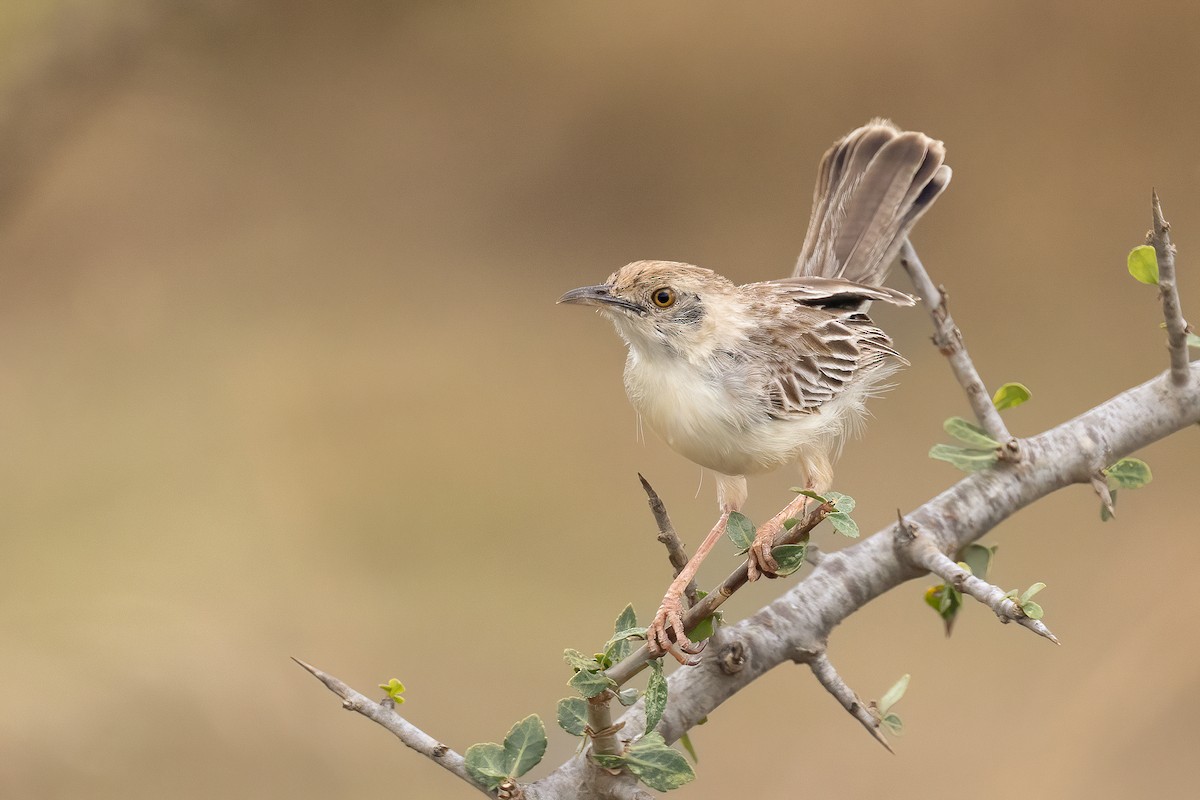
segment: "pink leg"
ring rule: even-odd
[[[754,581],[763,575],[774,578],[779,566],[771,553],[775,537],[783,530],[784,522],[790,518],[802,518],[810,498],[799,494],[792,502],[765,524],[757,529],[755,539],[749,551],[747,565],[749,581]]]
[[[688,663],[673,647],[677,647],[687,653],[696,653],[698,649],[691,647],[684,630],[682,620],[683,608],[682,599],[683,591],[695,576],[702,561],[725,533],[732,508],[725,506],[715,527],[710,531],[695,553],[668,588],[661,605],[647,631],[647,644],[651,654],[657,656],[670,652],[681,663]],[[673,643],[670,637],[671,632],[675,637]]]

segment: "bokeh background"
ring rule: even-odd
[[[1160,191],[1179,246],[1184,307],[1200,317],[1200,8],[1191,2],[982,2],[705,3],[62,2],[8,2],[0,12],[0,629],[0,795],[7,798],[472,797],[475,793],[354,714],[288,659],[299,656],[366,690],[394,676],[408,684],[407,717],[456,749],[502,736],[510,723],[533,711],[549,721],[566,690],[562,648],[595,649],[626,602],[651,613],[670,576],[635,474],[651,478],[693,548],[715,515],[712,481],[652,437],[642,445],[621,386],[622,347],[605,322],[553,300],[635,258],[691,260],[744,282],[786,274],[803,238],[817,158],[834,138],[878,114],[945,139],[956,178],[914,237],[928,269],[951,289],[953,310],[987,382],[1025,381],[1035,398],[1007,416],[1018,434],[1034,434],[1160,372],[1166,363],[1155,293],[1125,275],[1124,256],[1148,228],[1150,186]],[[895,757],[878,748],[802,668],[780,668],[717,710],[695,734],[699,779],[676,797],[928,797],[951,790],[981,798],[1186,796],[1200,777],[1194,721],[1200,709],[1196,430],[1188,430],[1139,454],[1155,469],[1152,486],[1120,497],[1119,520],[1102,525],[1089,488],[1068,489],[1019,514],[985,539],[1000,545],[994,578],[1008,588],[1038,581],[1060,649],[969,606],[950,640],[914,582],[872,604],[834,632],[830,655],[861,695],[875,698],[902,673],[913,674]],[[878,310],[912,365],[840,462],[836,487],[857,497],[862,528],[874,531],[958,478],[925,455],[946,416],[968,412],[919,310]],[[792,474],[752,480],[750,514],[762,519],[785,502]],[[738,619],[785,587],[754,585],[726,607]],[[570,754],[575,742],[552,727],[550,753],[535,777]],[[701,573],[711,583],[735,564],[721,552]]]

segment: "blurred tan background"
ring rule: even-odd
[[[567,694],[563,647],[596,648],[627,601],[649,615],[671,577],[635,474],[652,479],[692,548],[715,516],[712,481],[652,437],[642,445],[620,383],[623,349],[608,324],[554,299],[639,257],[694,261],[742,282],[786,274],[802,241],[817,158],[835,137],[878,114],[945,139],[955,181],[914,237],[928,269],[951,289],[953,308],[987,382],[1025,381],[1035,399],[1007,416],[1015,433],[1034,434],[1158,373],[1166,363],[1155,293],[1125,275],[1124,256],[1148,228],[1150,186],[1159,188],[1179,246],[1184,307],[1200,318],[1200,11],[1194,3],[773,3],[732,11],[716,3],[8,2],[0,21],[0,653],[0,796],[7,798],[472,797],[474,792],[354,714],[287,659],[300,656],[365,690],[393,676],[409,685],[405,716],[455,748],[500,737],[513,721],[535,711],[551,724],[551,752],[534,777],[570,754],[575,742],[552,726],[555,701]],[[1141,452],[1156,474],[1151,487],[1120,497],[1118,521],[1102,525],[1089,489],[1065,490],[1017,516],[984,540],[1001,544],[994,579],[1012,588],[1038,581],[1060,649],[969,606],[949,641],[915,582],[871,605],[834,633],[830,655],[860,694],[875,698],[903,672],[913,674],[895,757],[877,747],[803,669],[777,669],[695,730],[699,779],[675,797],[927,797],[953,790],[981,798],[1185,797],[1199,778],[1195,719],[1200,709],[1196,430]],[[839,463],[836,488],[858,497],[860,525],[874,531],[959,476],[925,457],[945,417],[968,411],[919,311],[880,309],[880,317],[913,364]],[[792,474],[752,480],[750,514],[761,519],[786,502]],[[736,620],[785,587],[754,585],[727,607]],[[712,583],[735,564],[731,553],[715,555],[701,575]]]

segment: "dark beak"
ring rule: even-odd
[[[574,289],[564,294],[557,302],[561,303],[600,306],[613,306],[640,315],[645,313],[641,306],[612,294],[610,286],[603,284]]]

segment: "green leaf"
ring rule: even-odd
[[[586,656],[577,650],[569,648],[564,651],[564,660],[573,670],[588,671],[597,671],[601,669],[601,666],[595,658]]]
[[[556,713],[558,725],[568,733],[575,736],[582,736],[586,733],[587,719],[587,701],[580,697],[569,697],[558,700]]]
[[[1043,618],[1044,614],[1043,608],[1037,603],[1033,601],[1027,601],[1020,603],[1021,609],[1027,617],[1033,620],[1039,620]]]
[[[506,761],[507,775],[512,778],[520,777],[542,760],[547,747],[547,739],[543,723],[538,715],[533,714],[515,724],[509,731],[504,740],[503,747]]]
[[[1195,348],[1200,348],[1200,335],[1193,333],[1188,333],[1186,340],[1187,346]]]
[[[910,681],[910,674],[905,674],[884,694],[878,704],[878,708],[881,714],[886,715],[891,708],[901,699],[906,691]]]
[[[683,755],[666,744],[662,735],[656,732],[650,732],[629,746],[624,756],[625,766],[644,783],[651,788],[660,791],[669,791],[693,780],[695,773]]]
[[[856,502],[853,497],[837,492],[829,492],[826,496],[826,502],[834,507],[835,511],[843,512],[849,514],[856,508]]]
[[[1020,597],[1021,602],[1023,603],[1029,600],[1047,586],[1044,582],[1036,582],[1030,586]]]
[[[645,712],[646,716],[645,731],[652,731],[661,719],[666,707],[668,692],[668,686],[664,676],[661,661],[657,659],[651,663],[652,671],[645,692]]]
[[[614,663],[622,660],[632,653],[634,648],[633,644],[624,637],[619,638],[615,635],[604,648],[606,653]],[[629,603],[616,619],[614,625],[614,634],[619,634],[623,631],[637,628],[637,618],[633,606]]]
[[[383,689],[387,692],[387,696],[398,705],[404,703],[406,699],[401,696],[405,689],[404,685],[397,678],[392,678],[385,684],[380,684],[379,688]]]
[[[784,520],[783,526],[786,531],[789,531],[802,521],[797,518],[790,518]]]
[[[807,547],[805,543],[780,545],[772,548],[771,552],[778,565],[777,575],[786,576],[798,571],[804,562]]]
[[[994,439],[980,427],[960,417],[952,417],[944,421],[943,426],[945,431],[953,437],[975,448],[990,449],[997,449],[1002,445]]]
[[[797,487],[792,487],[791,491],[810,498],[821,504],[827,503],[828,499],[824,496],[814,491]]]
[[[827,518],[837,532],[850,538],[857,538],[860,534],[858,525],[850,516],[839,510],[828,515]]]
[[[1155,250],[1152,246],[1142,245],[1132,249],[1127,258],[1127,267],[1130,275],[1140,282],[1151,285],[1157,285],[1159,273]]]
[[[617,630],[604,646],[604,654],[610,658],[613,663],[620,661],[632,652],[633,646],[628,640],[632,638],[645,639],[646,627],[631,627],[625,629]]]
[[[925,602],[935,610],[943,619],[947,637],[951,634],[956,617],[962,606],[962,593],[950,586],[941,584],[927,588],[924,596]]]
[[[1152,480],[1152,475],[1149,467],[1145,462],[1135,458],[1124,458],[1105,469],[1104,473],[1110,481],[1110,485],[1115,484],[1115,488],[1134,489],[1143,487]]]
[[[755,534],[755,526],[747,517],[736,511],[730,514],[727,525],[727,535],[738,549],[737,554],[739,555],[747,553],[754,540]]]
[[[903,724],[901,719],[898,715],[892,714],[888,714],[882,718],[881,723],[886,729],[894,735],[899,736],[903,734]]]
[[[685,732],[680,737],[679,742],[685,749],[692,758],[693,763],[698,763],[698,756],[690,737],[689,733]]]
[[[1003,384],[994,394],[992,401],[997,410],[1002,411],[1023,404],[1031,398],[1031,391],[1021,383],[1011,382]]]
[[[464,766],[472,778],[490,791],[494,791],[501,783],[509,777],[506,767],[505,749],[501,745],[491,742],[470,745],[464,756]]]
[[[632,705],[637,701],[639,694],[638,689],[631,687],[615,693],[620,704],[627,707]]]
[[[937,444],[930,449],[928,454],[930,458],[947,462],[962,471],[970,473],[981,471],[994,465],[998,459],[998,452],[994,450],[980,450],[963,448],[951,445]]]
[[[971,543],[962,549],[959,554],[961,561],[965,563],[972,574],[982,580],[986,580],[987,575],[990,570],[990,566],[998,546],[986,546],[976,543]]]
[[[580,670],[567,683],[586,698],[596,697],[611,687],[615,687],[616,683],[601,671]]]
[[[597,764],[608,769],[622,769],[625,765],[625,756],[622,754],[604,754],[594,753],[590,756]]]
[[[718,611],[701,620],[697,623],[695,627],[686,634],[689,640],[693,642],[701,642],[711,637],[722,618],[722,612]],[[697,590],[696,597],[698,603],[708,594],[701,590]]]

